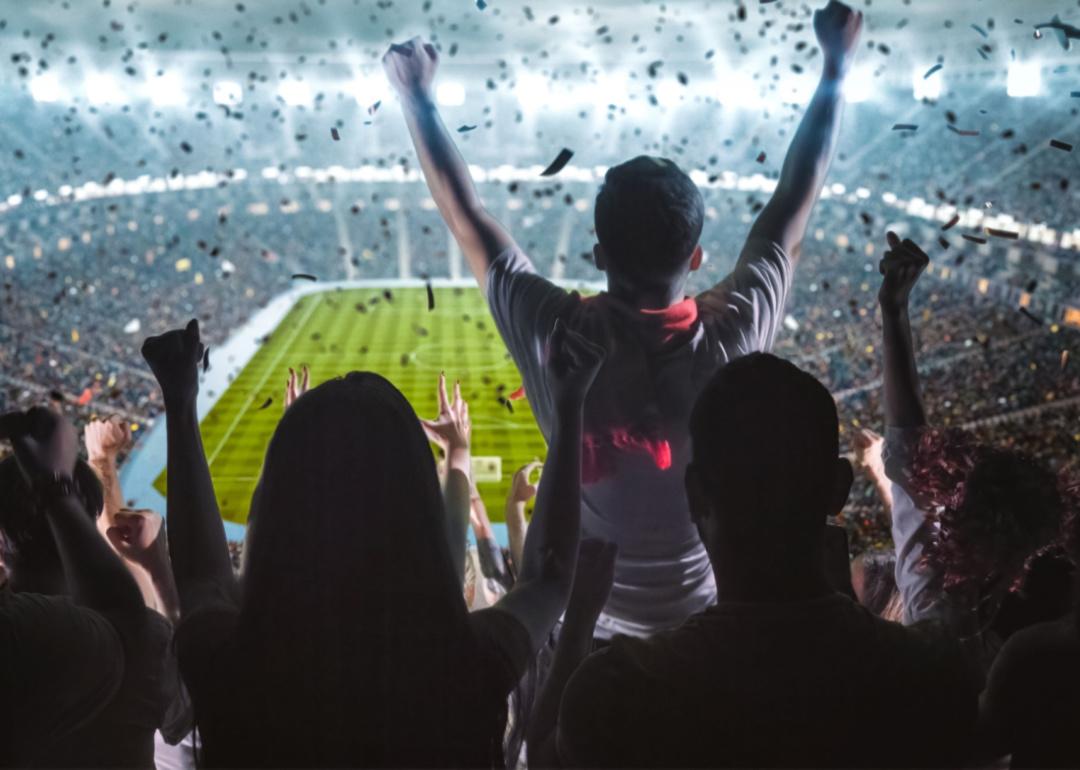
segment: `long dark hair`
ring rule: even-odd
[[[374,373],[356,372],[316,387],[288,408],[267,449],[262,479],[252,505],[253,523],[246,557],[242,607],[237,642],[248,657],[245,667],[265,697],[251,699],[266,753],[278,764],[430,765],[453,761],[451,747],[463,737],[439,733],[463,705],[442,684],[448,673],[467,664],[467,616],[459,579],[455,576],[446,539],[442,497],[432,453],[412,407],[391,383]]]

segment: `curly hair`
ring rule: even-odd
[[[1005,584],[1011,591],[1019,589],[1033,560],[1048,550],[1062,546],[1063,522],[1074,518],[1080,494],[1065,496],[1056,474],[1027,454],[978,443],[973,435],[960,429],[928,430],[920,440],[913,459],[911,473],[914,488],[931,511],[937,530],[925,557],[928,563],[942,573],[945,590],[951,591]]]

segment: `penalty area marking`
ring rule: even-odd
[[[263,388],[282,360],[301,331],[305,328],[308,321],[315,311],[323,302],[323,296],[321,293],[307,311],[290,335],[287,342],[282,346],[253,392],[257,393]],[[207,465],[212,466],[216,458],[229,440],[242,419],[250,409],[253,401],[249,398],[246,406],[239,410],[213,452],[207,459]]]

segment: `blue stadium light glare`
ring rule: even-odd
[[[311,87],[307,82],[300,80],[288,79],[280,82],[277,90],[278,96],[286,105],[293,106],[311,106],[313,103],[313,96]]]
[[[853,69],[844,83],[844,93],[846,100],[850,103],[858,103],[863,102],[871,98],[876,86],[873,70],[867,66]]]
[[[29,85],[30,94],[35,101],[46,103],[56,102],[60,100],[62,93],[58,77],[53,73],[45,73],[34,77],[30,80]]]
[[[108,105],[121,104],[126,100],[125,93],[116,79],[111,75],[101,72],[88,74],[85,79],[84,86],[87,99],[91,105]]]
[[[386,78],[380,74],[358,76],[352,83],[349,90],[360,106],[368,109],[377,102],[387,99],[390,94]]]
[[[163,72],[151,77],[146,84],[146,90],[152,103],[156,106],[181,106],[187,103],[184,79],[176,72]]]
[[[447,81],[437,85],[436,92],[436,98],[439,104],[443,106],[460,106],[464,104],[466,99],[466,93],[464,85],[459,82],[453,81]]]
[[[932,101],[939,99],[943,91],[944,84],[942,72],[938,70],[926,78],[928,67],[916,67],[912,73],[912,79],[913,95],[915,99],[921,101],[925,99]]]
[[[239,82],[228,80],[222,80],[214,83],[212,92],[214,103],[221,105],[234,107],[242,103],[243,99],[243,87]]]
[[[1037,62],[1030,62],[1012,61],[1009,66],[1007,80],[1007,92],[1010,97],[1019,98],[1033,97],[1041,94],[1042,86],[1041,65]]]

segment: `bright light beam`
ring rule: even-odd
[[[59,101],[61,97],[61,90],[58,77],[53,73],[45,73],[34,77],[30,80],[29,85],[30,94],[35,101],[46,103],[50,103]]]
[[[213,99],[216,104],[232,107],[238,106],[243,100],[243,87],[239,82],[228,80],[222,80],[214,83],[213,88]]]
[[[464,85],[454,80],[438,84],[436,91],[436,98],[439,103],[444,106],[462,106],[465,102],[466,94]]]
[[[1028,62],[1014,61],[1009,64],[1007,80],[1007,92],[1009,97],[1022,98],[1038,96],[1042,90],[1041,65],[1037,62]]]
[[[125,94],[113,76],[103,73],[91,73],[86,76],[84,83],[85,90],[88,101],[93,105],[119,104],[125,100]]]

